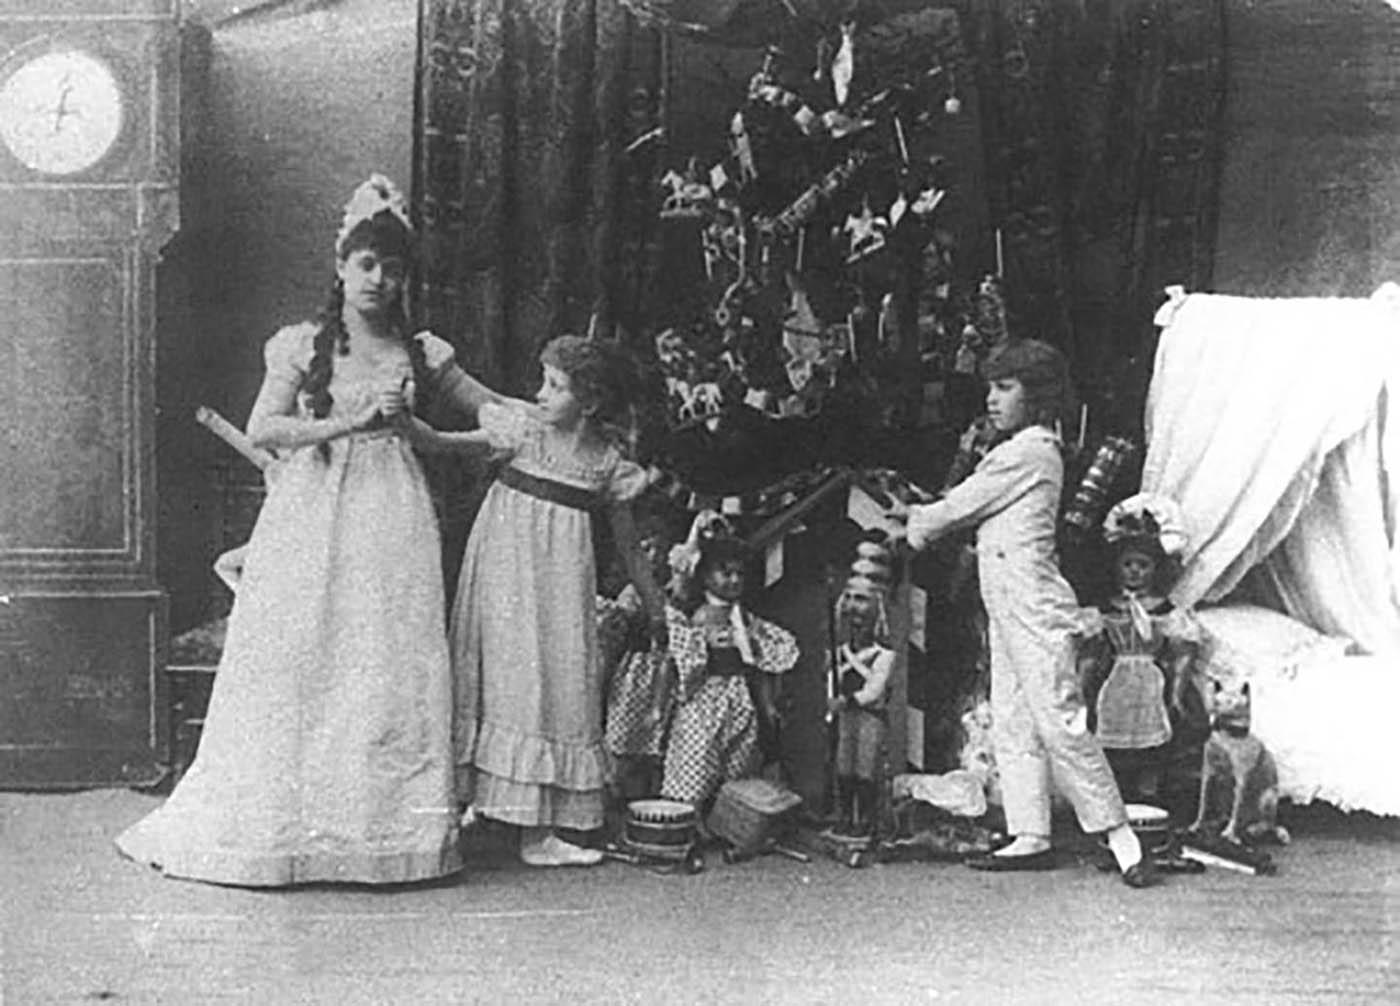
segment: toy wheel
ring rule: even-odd
[[[704,871],[706,865],[703,853],[697,849],[693,849],[688,853],[683,862],[682,866],[684,874],[693,876]]]
[[[857,869],[863,868],[869,865],[871,861],[871,855],[869,851],[865,849],[858,849],[850,852],[847,856],[844,864],[850,868]]]

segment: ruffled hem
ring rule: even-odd
[[[184,847],[163,842],[139,823],[116,839],[116,847],[130,859],[152,866],[168,876],[236,887],[281,887],[311,883],[400,884],[436,879],[459,872],[463,867],[457,847],[457,830],[447,832],[440,843],[428,848],[349,852],[329,851],[275,852],[247,849],[215,849]]]
[[[479,726],[471,760],[473,766],[482,772],[515,782],[575,791],[603,790],[609,778],[609,764],[601,736],[586,742],[561,740],[525,733],[515,727],[484,721]]]
[[[550,827],[589,831],[602,827],[604,820],[604,791],[600,789],[584,791],[569,790],[547,785],[539,785],[504,779],[484,771],[473,772],[474,793],[470,804],[476,812],[488,818],[523,827]]]

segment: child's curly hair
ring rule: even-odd
[[[604,340],[564,333],[547,342],[539,354],[541,363],[558,369],[568,376],[573,392],[589,415],[605,428],[624,430],[630,422],[629,408],[632,403],[634,381],[629,358],[614,344]]]

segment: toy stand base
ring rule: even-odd
[[[727,844],[721,854],[725,864],[737,864],[766,855],[777,854],[798,862],[807,863],[811,861],[810,855],[800,849],[772,839],[756,849],[743,849]]]
[[[825,855],[850,868],[863,868],[875,861],[875,854],[880,842],[872,835],[854,835],[840,834],[828,828],[809,836],[808,840]]]
[[[704,871],[706,864],[703,853],[696,842],[678,846],[673,849],[659,846],[641,846],[637,843],[623,842],[610,842],[602,848],[605,858],[646,868],[661,875],[694,875]]]

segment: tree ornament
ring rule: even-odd
[[[854,22],[843,22],[840,27],[842,40],[832,65],[831,74],[835,99],[838,107],[845,105],[849,95],[850,85],[854,75]]]

